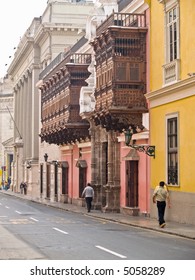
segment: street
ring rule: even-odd
[[[183,238],[173,235],[163,234],[139,228],[137,228],[95,218],[89,215],[85,215],[57,209],[26,200],[19,199],[15,197],[6,195],[0,192],[0,222],[1,246],[7,254],[0,254],[0,259],[28,259],[69,260],[120,260],[124,259],[131,260],[195,260],[195,241]]]

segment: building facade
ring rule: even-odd
[[[18,46],[13,60],[8,69],[8,73],[11,77],[14,85],[14,118],[17,129],[14,129],[14,151],[13,174],[13,187],[16,192],[20,191],[20,183],[24,180],[27,184],[27,194],[37,197],[36,193],[39,185],[39,180],[37,176],[39,173],[39,121],[39,115],[40,111],[38,90],[36,85],[39,80],[39,74],[44,69],[57,57],[60,52],[68,49],[82,37],[85,32],[86,18],[93,6],[93,3],[89,1],[76,2],[72,1],[48,1],[46,8],[42,16],[34,19],[22,38]],[[58,146],[52,147],[58,155]]]
[[[151,140],[156,146],[156,160],[151,162],[151,196],[155,186],[162,180],[167,182],[170,193],[172,208],[167,210],[167,219],[178,222],[189,223],[195,224],[195,195],[194,158],[194,126],[195,82],[194,69],[195,65],[194,50],[194,37],[190,35],[190,31],[195,22],[195,4],[193,0],[186,1],[182,0],[169,0],[163,1],[150,1],[151,18],[150,25],[151,32],[150,39],[150,89],[146,96],[150,105],[150,118]],[[151,204],[151,216],[155,218],[156,212],[156,208]]]
[[[13,115],[13,96],[12,81],[6,76],[0,83],[0,186],[5,185],[4,183],[7,182],[9,177],[11,177],[12,173],[11,169],[11,165],[13,161],[13,132],[14,128]]]
[[[83,205],[81,194],[87,182],[90,180],[95,190],[94,208],[109,211],[118,212],[122,210],[134,215],[141,213],[149,214],[149,158],[146,154],[126,145],[124,133],[131,126],[133,130],[133,140],[136,145],[147,146],[149,134],[148,127],[148,112],[145,94],[147,90],[148,28],[148,5],[139,1],[128,1],[128,7],[114,1],[101,1],[101,6],[98,0],[93,11],[88,18],[85,37],[64,54],[59,54],[60,60],[52,69],[50,65],[40,74],[40,81],[38,85],[41,92],[41,130],[40,134],[42,143],[59,145],[61,154],[58,159],[52,154],[47,152],[41,155],[40,168],[40,192],[42,198]]]

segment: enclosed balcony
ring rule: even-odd
[[[146,37],[147,31],[145,18],[145,14],[128,14],[114,13],[109,17],[97,28],[96,37],[91,43],[95,51],[96,67],[96,88],[95,92],[96,104],[95,111],[93,117],[95,121],[96,125],[101,125],[108,130],[112,130],[121,131],[131,125],[140,126],[142,121],[142,113],[147,112],[147,103],[144,95],[146,92]]]
[[[77,54],[79,53],[72,54],[70,53],[44,77],[43,82],[40,88],[41,90],[41,114],[42,127],[40,136],[42,141],[45,141],[51,144],[52,143],[60,145],[80,141],[84,141],[89,138],[89,123],[81,118],[79,114],[79,102],[80,90],[82,86],[86,86],[85,80],[89,77],[88,67],[91,62],[91,54]]]

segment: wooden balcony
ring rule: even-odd
[[[131,28],[142,28],[146,27],[146,21],[145,14],[139,14],[121,13],[112,13],[101,25],[97,27],[96,34],[96,36],[99,36],[109,28],[112,26],[116,26],[122,28],[130,27]]]
[[[79,100],[81,87],[87,85],[85,81],[89,76],[88,67],[91,61],[91,54],[68,54],[62,62],[61,62],[49,73],[44,78],[42,86],[40,87],[41,91],[42,117],[42,127],[40,136],[42,141],[45,141],[51,144],[52,143],[60,145],[84,140],[89,138],[89,123],[81,118],[79,114]]]
[[[146,37],[147,31],[145,19],[145,14],[128,14],[114,13],[104,21],[97,29],[96,36],[91,44],[94,48],[96,63],[96,88],[95,92],[96,104],[93,116],[95,123],[109,130],[121,131],[128,128],[130,126],[142,126],[142,114],[148,111],[146,99],[144,95],[146,92]]]

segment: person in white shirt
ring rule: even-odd
[[[92,201],[94,197],[94,190],[89,182],[88,184],[87,182],[87,186],[84,189],[82,193],[82,197],[85,197],[86,205],[87,203],[87,209],[89,213],[91,210],[92,205]]]
[[[153,194],[153,203],[156,203],[157,205],[158,213],[159,225],[162,229],[166,225],[164,217],[166,205],[166,200],[168,201],[168,205],[170,209],[170,200],[168,188],[166,187],[165,182],[162,181],[158,184],[160,185],[156,187]]]

